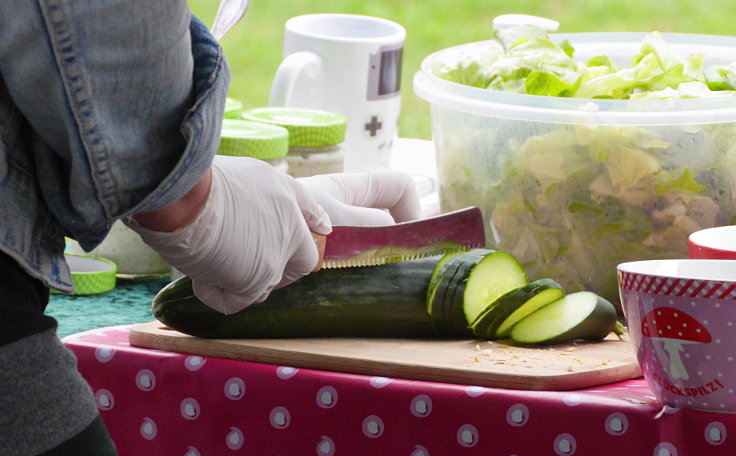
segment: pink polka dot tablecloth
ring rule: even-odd
[[[129,326],[115,326],[64,337],[64,344],[76,354],[80,371],[92,387],[100,413],[106,423],[121,456],[319,455],[401,455],[405,456],[484,455],[519,456],[556,455],[635,456],[736,455],[736,415],[711,413],[665,407],[657,403],[643,378],[587,389],[557,392],[511,390],[329,372],[190,355],[133,347],[128,342]]]

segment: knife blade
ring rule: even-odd
[[[326,238],[323,268],[337,268],[361,266],[370,266],[421,258],[455,251],[485,247],[485,233],[482,212],[476,206],[419,220],[378,227],[334,226],[332,231]]]

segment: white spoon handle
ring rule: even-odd
[[[224,36],[243,16],[248,6],[248,0],[222,0],[220,4],[211,29],[212,34],[219,42]]]

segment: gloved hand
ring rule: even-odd
[[[318,251],[310,231],[327,235],[331,230],[329,217],[312,196],[293,178],[276,170],[263,161],[240,157],[216,156],[212,165],[212,174],[209,195],[204,207],[192,223],[173,232],[158,232],[147,229],[132,220],[126,220],[127,225],[139,234],[145,243],[155,250],[171,265],[192,279],[194,292],[199,299],[212,308],[224,314],[236,313],[251,304],[263,301],[273,289],[288,284],[309,273],[318,262]]]
[[[419,199],[411,176],[402,173],[380,172],[360,174],[336,174],[297,179],[276,171],[264,162],[250,158],[217,156],[213,163],[210,193],[204,208],[192,223],[173,232],[158,232],[147,229],[131,220],[125,222],[151,247],[174,267],[191,278],[195,295],[211,308],[226,314],[236,313],[251,304],[263,301],[273,289],[284,286],[311,272],[318,261],[318,251],[310,231],[324,235],[329,234],[333,217],[335,224],[377,226],[421,218]]]
[[[329,174],[297,179],[327,212],[333,225],[374,226],[383,226],[421,218],[421,205],[414,181],[409,174],[389,171],[379,171],[355,174]]]

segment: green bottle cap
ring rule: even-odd
[[[285,156],[288,151],[288,131],[284,128],[278,126],[244,120],[232,119],[224,119],[222,125],[219,148],[217,154],[222,155],[251,157],[261,159],[273,159]]]
[[[338,144],[344,141],[347,123],[346,118],[336,113],[312,109],[287,107],[269,107],[246,110],[241,114],[244,119],[276,125],[286,128],[289,132],[289,145],[300,147],[318,147]]]
[[[224,118],[229,119],[239,119],[241,114],[243,110],[243,103],[238,100],[227,97],[226,100],[224,114]]]

